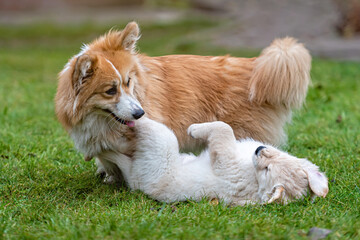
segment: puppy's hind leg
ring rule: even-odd
[[[231,127],[227,124],[223,122],[218,121],[216,122],[212,122],[197,124],[192,124],[188,129],[188,134],[194,138],[201,139],[207,141],[212,165],[214,171],[224,175],[224,171],[231,171],[233,168],[237,158],[236,151],[236,139],[233,131]]]

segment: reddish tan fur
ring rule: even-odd
[[[89,44],[81,53],[69,60],[68,64],[59,75],[58,89],[55,100],[58,119],[70,133],[74,126],[81,124],[83,118],[93,111],[95,105],[99,102],[106,104],[115,101],[116,97],[110,98],[102,93],[109,87],[117,76],[106,59],[114,65],[124,79],[126,74],[130,73],[132,81],[129,88],[124,81],[122,87],[125,91],[133,96],[140,102],[148,117],[163,123],[173,130],[178,138],[181,148],[193,149],[194,143],[186,134],[186,129],[190,124],[212,121],[223,121],[229,124],[234,130],[236,139],[250,137],[259,141],[276,145],[283,143],[287,139],[283,129],[286,122],[290,121],[292,108],[299,108],[305,99],[309,81],[309,73],[312,59],[306,49],[292,38],[278,39],[257,58],[238,58],[226,56],[220,57],[185,55],[174,55],[158,57],[150,57],[136,53],[133,49],[139,34],[137,23],[129,23],[123,31],[112,31]],[[94,62],[89,71],[91,75],[86,82],[82,83],[75,110],[73,108],[77,90],[74,81],[74,72],[76,68],[76,63],[84,54]],[[123,135],[132,132],[131,128],[125,127],[120,130]],[[109,138],[115,134],[109,130]]]

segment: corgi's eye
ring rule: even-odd
[[[105,92],[106,94],[111,95],[115,95],[117,92],[117,87],[115,86]]]
[[[128,78],[127,87],[129,87],[131,79],[130,77]]]

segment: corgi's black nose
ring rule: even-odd
[[[263,146],[259,146],[255,151],[255,155],[257,155],[258,156],[261,150],[267,147]]]
[[[145,114],[144,110],[140,108],[141,109],[137,109],[133,112],[132,116],[136,119],[139,119],[140,118]]]

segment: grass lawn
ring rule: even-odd
[[[171,238],[194,239],[307,239],[306,233],[312,227],[332,229],[329,239],[360,239],[360,103],[360,63],[327,61],[314,59],[312,73],[313,84],[310,88],[305,108],[294,114],[293,123],[287,127],[289,141],[285,149],[295,155],[308,158],[325,171],[329,179],[329,195],[324,199],[318,199],[312,204],[308,198],[284,206],[273,204],[261,206],[229,207],[207,201],[164,204],[152,200],[140,192],[131,192],[127,189],[102,184],[102,180],[95,176],[96,169],[93,162],[85,162],[80,154],[75,150],[72,142],[55,117],[53,99],[56,91],[57,75],[69,57],[78,52],[82,42],[88,42],[113,26],[97,26],[93,24],[69,26],[59,26],[44,23],[36,25],[17,27],[0,27],[0,239],[139,239],[162,239]],[[208,28],[215,23],[199,20],[191,20],[168,25],[144,25],[138,49],[149,55],[160,55],[176,53],[211,55],[230,53],[235,56],[253,56],[257,53],[215,48],[196,38],[189,38],[188,34]],[[117,26],[123,27],[125,22]]]

